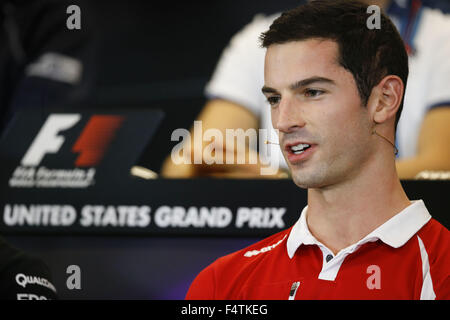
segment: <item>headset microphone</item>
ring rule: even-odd
[[[375,130],[373,130],[372,133],[377,135],[386,141],[393,146],[394,150],[394,154],[396,155],[398,154],[398,150],[396,146],[388,139],[380,134]],[[270,140],[265,140],[264,144],[270,144],[279,145],[279,143],[268,141]]]
[[[267,140],[266,139],[264,143],[266,144],[270,144],[279,145],[279,143],[273,142]]]
[[[372,134],[376,134],[377,135],[386,141],[393,146],[394,150],[394,154],[396,155],[398,154],[398,150],[396,146],[388,139],[380,134],[374,129],[372,130]]]

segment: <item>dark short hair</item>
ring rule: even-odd
[[[372,13],[367,13],[368,5],[359,1],[349,0],[314,0],[284,13],[273,22],[268,31],[261,34],[260,39],[263,47],[267,48],[271,45],[316,38],[333,40],[337,43],[339,52],[338,61],[340,65],[353,74],[362,102],[366,105],[373,88],[387,75],[397,75],[403,82],[406,89],[408,73],[408,58],[404,43],[397,29],[386,15],[381,12],[380,19],[380,28],[369,29],[366,22]],[[404,93],[396,115],[395,126],[396,127],[403,107]]]

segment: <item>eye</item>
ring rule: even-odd
[[[304,95],[307,97],[311,97],[312,98],[317,97],[323,94],[324,92],[323,90],[313,89],[307,89],[304,91]]]
[[[273,106],[279,103],[279,102],[281,98],[280,96],[269,96],[271,97],[267,97],[267,100],[271,106]]]

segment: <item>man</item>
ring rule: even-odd
[[[447,40],[450,36],[450,15],[446,15],[433,8],[442,6],[442,1],[396,0],[364,0],[368,4],[376,4],[385,10],[393,20],[409,50],[410,72],[405,98],[405,107],[400,120],[395,141],[399,151],[396,165],[400,179],[412,179],[420,172],[426,170],[444,171],[450,169],[450,127],[446,124],[450,123],[450,63],[448,57],[450,53],[450,44]],[[198,118],[203,124],[203,128],[214,128],[224,131],[228,128],[256,129],[258,128],[271,129],[269,109],[260,91],[263,81],[263,72],[264,50],[259,47],[256,40],[259,33],[267,29],[277,15],[266,17],[259,15],[230,41],[229,45],[224,51],[211,80],[206,87],[205,92],[209,100]],[[175,165],[168,159],[163,167],[162,175],[168,177],[189,177],[220,172],[223,176],[234,177],[260,177],[260,165],[205,165]],[[287,166],[276,146],[264,144],[263,139],[259,145],[259,155],[264,162],[271,160],[286,170]],[[276,133],[272,130],[268,140],[276,139]],[[228,153],[230,147],[225,143],[225,147]],[[249,149],[249,153],[257,151]]]
[[[294,226],[244,249],[219,259],[201,272],[193,282],[187,294],[187,299],[450,299],[450,280],[448,268],[450,264],[450,236],[448,230],[432,218],[421,200],[411,202],[403,190],[396,172],[393,140],[397,121],[401,112],[408,70],[407,54],[399,34],[389,19],[382,14],[380,29],[367,29],[367,5],[357,1],[341,0],[334,1],[316,0],[288,12],[274,21],[269,30],[262,35],[262,45],[267,48],[264,71],[265,83],[262,90],[271,106],[272,125],[279,130],[280,148],[290,168],[294,182],[300,187],[308,189],[308,203]]]

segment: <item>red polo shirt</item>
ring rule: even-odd
[[[299,219],[294,226],[244,249],[218,259],[202,271],[193,282],[185,299],[362,299],[450,299],[450,235],[448,230],[431,217],[422,200],[414,202],[358,242],[342,250],[335,255],[309,232],[306,222],[307,206],[303,211]]]

